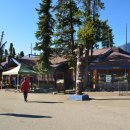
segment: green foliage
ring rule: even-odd
[[[104,3],[101,2],[101,0],[80,0],[82,7],[83,5],[82,12],[82,17],[83,23],[82,27],[79,31],[78,33],[79,41],[83,44],[85,45],[86,44],[88,50],[94,48],[94,47],[98,47],[97,44],[98,43],[100,42],[101,43],[103,48],[108,47],[112,47],[114,43],[113,41],[113,37],[112,30],[108,24],[107,25],[107,21],[104,21],[100,20],[99,10],[102,9],[104,9]],[[92,45],[87,46],[87,44],[91,44]]]
[[[13,43],[10,43],[9,51],[9,55],[12,56],[13,52]]]
[[[76,65],[76,59],[74,60],[71,56],[70,61],[69,59],[67,63],[69,67],[69,68],[77,66]]]
[[[4,32],[3,30],[0,40],[0,64],[2,62],[4,50],[5,45],[7,42],[7,41],[3,43]]]
[[[34,93],[38,87],[39,88],[38,84],[34,83],[33,83],[31,87],[33,90],[34,88]]]
[[[24,57],[24,52],[22,50],[16,57],[16,59],[20,59],[20,58]]]
[[[24,58],[24,52],[22,50],[19,55],[21,59],[23,56]]]
[[[13,52],[12,57],[15,58],[16,52],[15,53],[15,48],[13,48]]]
[[[70,62],[77,60],[76,59],[74,50],[76,49],[77,45],[75,41],[76,39],[76,35],[75,35],[77,30],[77,26],[81,25],[80,16],[80,12],[78,6],[77,8],[77,3],[73,0],[59,0],[57,4],[54,9],[56,18],[56,24],[54,44],[59,51],[58,50],[58,55],[64,55],[69,61],[69,65],[72,65],[74,68],[75,64],[73,63]]]
[[[46,69],[42,63],[43,62],[37,62],[35,66],[34,65],[34,69],[38,75],[42,75],[47,73],[48,70]]]
[[[11,58],[15,58],[16,52],[15,54],[15,49],[12,42],[11,44],[10,42],[9,51],[9,57]]]
[[[79,30],[78,35],[78,36],[80,40],[83,44],[87,44],[86,41],[86,39],[90,41],[93,41],[94,39],[93,35],[94,37],[94,21],[88,21],[85,26],[81,29]]]
[[[101,24],[102,30],[101,34],[102,32],[101,36],[102,34],[102,47],[104,48],[113,47],[114,43],[113,41],[114,37],[112,33],[112,29],[110,27],[107,23],[109,21],[103,21]]]
[[[38,18],[39,20],[37,24],[38,25],[38,29],[35,34],[36,37],[39,42],[36,42],[36,44],[34,48],[36,50],[41,51],[41,55],[40,60],[42,64],[47,70],[49,67],[49,63],[50,65],[49,59],[51,55],[51,37],[53,33],[54,18],[53,20],[52,16],[50,12],[51,7],[52,9],[51,4],[51,0],[42,0],[40,4],[38,5],[40,5],[39,9],[36,9],[36,10],[38,14],[39,18]]]
[[[4,52],[5,56],[6,58],[8,55],[8,50],[6,48]]]

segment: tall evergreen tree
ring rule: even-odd
[[[6,49],[5,48],[3,56],[2,61],[6,61],[6,59],[8,56],[8,50]]]
[[[80,25],[81,23],[79,16],[79,8],[77,7],[77,3],[73,0],[58,0],[57,5],[56,5],[54,10],[55,10],[56,21],[56,25],[55,40],[54,42],[56,46],[56,48],[60,54],[65,56],[68,60],[68,64],[70,67],[74,67],[75,73],[76,73],[76,55],[74,51],[75,50],[77,46],[76,37],[76,27]],[[76,74],[74,75],[76,76]]]
[[[43,66],[43,68],[44,68],[48,69],[50,64],[49,59],[51,55],[51,46],[52,42],[51,40],[53,33],[54,19],[53,19],[51,14],[50,12],[52,7],[51,4],[52,0],[41,0],[40,6],[38,10],[37,8],[36,10],[38,14],[38,18],[39,20],[37,24],[38,25],[38,29],[35,34],[36,37],[39,42],[36,42],[35,48],[34,49],[41,51],[41,55],[40,60]]]
[[[16,52],[15,54],[15,49],[12,42],[11,44],[10,42],[9,51],[9,58],[15,58]]]
[[[76,47],[75,38],[75,34],[76,30],[75,27],[81,24],[81,22],[78,16],[79,10],[74,0],[58,0],[58,2],[55,8],[56,14],[55,12],[56,18],[56,30],[55,34],[56,38],[55,42],[58,43],[56,44],[60,43],[60,48],[62,48],[62,53],[66,54],[67,56],[71,54],[72,55],[74,54],[74,50]]]
[[[8,55],[8,50],[6,48],[4,52],[5,57],[9,56]]]
[[[22,51],[16,55],[16,59],[20,59],[20,58],[24,57],[24,52]]]
[[[101,24],[102,28],[102,33],[101,31],[102,35],[102,48],[104,48],[113,47],[114,45],[114,40],[113,42],[114,37],[112,33],[112,29],[110,27],[107,23],[107,21],[103,21]]]
[[[4,50],[5,45],[7,42],[7,41],[3,43],[4,32],[3,30],[0,40],[0,64],[2,62]]]
[[[22,50],[19,55],[21,59],[23,56],[24,58],[24,52]]]
[[[9,50],[9,55],[12,56],[13,52],[13,43],[10,43]]]
[[[79,77],[77,77],[77,84],[76,86],[77,90],[77,94],[81,94],[82,92],[82,87],[83,87],[80,82],[84,82],[84,86],[86,85],[88,76],[88,70],[89,60],[88,62],[89,56],[89,51],[91,50],[92,53],[93,45],[95,44],[101,40],[100,26],[101,21],[99,19],[99,9],[103,9],[104,7],[104,3],[101,2],[101,0],[80,0],[82,5],[84,6],[82,13],[83,11],[83,25],[81,29],[79,30],[78,35],[83,48],[82,50],[82,54],[79,58],[80,65],[79,67],[77,63],[77,68],[82,68],[82,69],[78,69],[76,69],[80,71],[76,74],[80,73]],[[83,62],[82,60],[83,50],[85,50],[85,59]],[[83,66],[82,62],[86,63],[85,64],[85,66]],[[86,68],[85,69],[85,71],[83,71],[83,68]],[[79,80],[80,79],[82,80]]]
[[[81,44],[82,43],[84,49],[82,50],[85,50],[85,58],[84,60],[85,66],[82,65],[83,68],[85,68],[85,71],[79,72],[76,73],[81,73],[80,75],[83,79],[84,80],[79,82],[83,82],[84,88],[86,85],[88,77],[88,73],[89,59],[89,53],[91,49],[91,54],[92,56],[94,46],[97,46],[97,43],[100,42],[106,47],[109,45],[110,46],[114,45],[113,44],[112,40],[113,40],[112,30],[110,28],[105,22],[106,21],[101,21],[99,16],[100,16],[99,10],[104,9],[104,3],[99,0],[80,0],[82,6],[84,7],[82,11],[83,13],[83,25],[81,29],[80,29],[78,33],[79,39]],[[80,87],[78,83],[77,86],[78,92],[76,93],[81,93],[82,89],[81,91],[82,86],[81,85]],[[80,68],[79,71],[81,70]],[[106,34],[107,32],[107,36]]]
[[[15,48],[13,46],[13,50],[12,57],[15,58],[16,52],[15,53]]]

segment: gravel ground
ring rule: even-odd
[[[0,130],[130,130],[130,97],[129,95],[125,96],[119,96],[118,92],[114,93],[98,92],[88,92],[89,96],[92,99],[88,101],[74,101],[68,100],[68,94],[66,95],[62,94],[58,94],[52,95],[54,94],[33,93],[29,93],[28,99],[28,103],[24,102],[22,93],[11,91],[0,90]]]

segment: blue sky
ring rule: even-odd
[[[5,32],[4,41],[7,41],[6,48],[8,49],[11,42],[12,42],[15,48],[17,54],[18,53],[21,51],[24,51],[26,55],[27,54],[31,52],[31,42],[33,46],[34,45],[36,40],[35,35],[34,36],[36,29],[37,31],[37,24],[36,24],[38,20],[37,11],[36,13],[35,8],[39,6],[39,4],[40,0],[0,0],[0,6],[1,4],[0,11],[0,34],[3,30]]]
[[[38,16],[36,10],[35,12],[35,8],[38,8],[40,0],[0,0],[0,6],[1,4],[0,11],[0,36],[2,31],[4,31],[5,32],[4,41],[7,41],[6,48],[7,49],[9,48],[9,44],[12,42],[15,48],[17,54],[18,53],[21,51],[24,51],[26,55],[27,54],[31,52],[31,43],[34,47],[34,45],[36,41],[35,35],[34,35],[37,29]],[[101,1],[105,3],[105,10],[102,10],[101,13],[101,19],[108,19],[108,22],[110,26],[113,30],[114,37],[114,41],[116,44],[116,46],[118,46],[125,43],[125,27],[127,23],[128,29],[128,41],[130,41],[130,31],[129,33],[130,27],[130,19],[129,10],[130,0],[103,0]]]
[[[116,44],[116,46],[118,46],[125,43],[126,41],[126,25],[127,23],[128,37],[128,43],[130,40],[130,17],[129,13],[130,5],[129,7],[130,3],[130,0],[102,0],[105,4],[105,10],[102,10],[101,13],[101,18],[104,19],[108,19],[108,23],[113,30],[114,37],[114,41]]]

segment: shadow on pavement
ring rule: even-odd
[[[47,116],[35,115],[26,114],[22,114],[8,113],[3,113],[5,114],[0,114],[0,115],[11,116],[18,117],[31,118],[53,118],[51,116]]]
[[[63,102],[56,102],[44,101],[28,101],[28,103],[51,103],[49,104],[53,103],[51,104],[56,103],[65,103]]]

